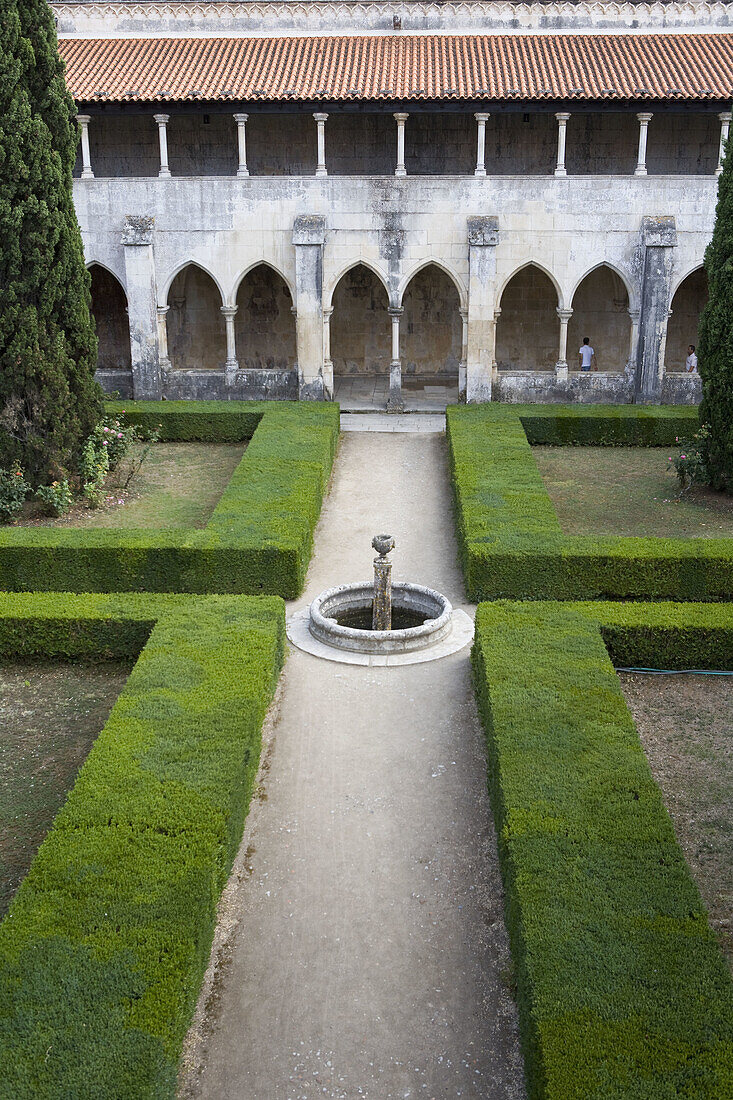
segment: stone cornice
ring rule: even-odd
[[[583,0],[579,2],[515,3],[498,0],[292,0],[89,0],[52,3],[62,37],[90,37],[145,36],[160,34],[183,35],[325,33],[395,33],[395,28],[408,32],[458,33],[474,31],[512,33],[597,30],[637,32],[668,30],[690,31],[733,27],[733,3],[716,3],[705,0],[676,0],[666,3],[643,3]]]

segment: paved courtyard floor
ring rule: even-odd
[[[338,402],[344,411],[355,412],[376,412],[385,410],[389,392],[389,379],[387,375],[350,375],[334,377],[334,400]],[[457,380],[455,385],[436,384],[412,382],[409,378],[403,378],[402,398],[407,412],[444,412],[447,404],[455,404],[458,400],[458,391]]]
[[[483,738],[470,684],[469,649],[429,664],[379,669],[336,664],[290,649],[261,776],[261,789],[250,813],[242,849],[224,898],[212,969],[187,1050],[181,1096],[221,1100],[310,1100],[314,1098],[486,1098],[508,1100],[525,1097],[495,841],[488,802]],[[394,575],[439,588],[458,606],[464,606],[452,524],[445,437],[439,433],[353,432],[343,435],[332,486],[319,523],[306,592],[291,612],[331,585],[369,578],[372,560],[371,537],[380,530],[395,535]]]

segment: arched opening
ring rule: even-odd
[[[618,274],[605,264],[588,273],[576,289],[571,303],[573,311],[568,326],[567,360],[571,371],[579,368],[579,350],[584,337],[588,337],[595,353],[594,366],[601,371],[624,371],[629,358],[631,324],[628,293],[625,284]]]
[[[211,276],[194,264],[189,264],[178,273],[171,284],[167,299],[169,308],[167,318],[169,359],[174,370],[203,369],[223,369],[226,359],[226,340],[224,316],[221,312],[222,300],[220,292]]]
[[[549,276],[534,264],[530,264],[517,272],[505,286],[500,303],[500,313],[496,330],[496,358],[498,370],[553,370],[559,355],[559,320],[557,315],[558,299],[557,292]]]
[[[241,369],[290,370],[295,368],[297,359],[295,323],[291,293],[284,279],[270,266],[263,263],[252,269],[241,281],[236,298],[235,334],[238,363]]]
[[[462,341],[462,328],[459,293],[452,279],[438,266],[431,264],[419,270],[410,281],[403,295],[402,304],[404,310],[400,327],[401,340],[400,345],[403,385],[412,381],[423,384],[433,382],[441,385],[457,383]]]
[[[131,353],[130,336],[126,293],[116,277],[106,269],[96,264],[92,264],[89,269],[91,278],[91,309],[95,321],[98,340],[97,370],[131,370]]]
[[[330,348],[335,376],[376,375],[388,374],[391,354],[390,319],[388,313],[388,296],[383,284],[369,268],[359,264],[345,273],[339,281],[332,296],[333,310],[330,321]]]
[[[684,371],[689,344],[697,345],[697,332],[700,315],[708,299],[708,279],[704,268],[700,267],[688,275],[677,288],[671,303],[671,315],[668,321],[665,357],[665,371]]]

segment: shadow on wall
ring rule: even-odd
[[[462,330],[459,294],[451,278],[438,266],[430,265],[423,268],[412,278],[405,291],[402,302],[404,312],[401,321],[401,352],[403,375],[428,376],[447,381],[457,380],[461,354]]]
[[[388,312],[388,296],[385,288],[377,276],[364,265],[359,264],[345,273],[339,281],[332,298],[333,311],[330,323],[331,355],[335,376],[388,374],[391,354],[391,321]]]
[[[241,369],[295,370],[297,357],[295,320],[291,293],[283,278],[270,266],[263,263],[248,272],[240,284],[236,301],[235,331],[237,358]]]
[[[171,285],[168,296],[169,311],[167,316],[169,356],[173,370],[208,369],[223,369],[226,359],[226,340],[225,321],[221,312],[222,300],[219,290],[211,276],[195,264],[190,264],[177,274]]]
[[[91,278],[91,306],[96,326],[98,341],[97,369],[106,370],[131,370],[131,357],[130,334],[125,291],[115,276],[105,268],[97,264],[92,264],[89,269]]]
[[[708,280],[705,270],[701,267],[689,274],[682,282],[673,296],[671,307],[671,315],[668,322],[665,356],[665,372],[684,371],[689,344],[697,345],[697,332],[700,315],[708,299]]]
[[[599,371],[624,371],[630,355],[631,319],[629,313],[629,299],[626,287],[619,275],[609,267],[602,265],[591,272],[581,281],[574,294],[572,304],[573,313],[568,325],[567,359],[570,370],[579,369],[579,350],[584,337],[588,337],[595,352],[595,365]]]

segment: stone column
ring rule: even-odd
[[[88,127],[91,119],[89,115],[80,114],[76,116],[81,128],[81,140],[82,166],[81,179],[93,179],[94,175],[91,164],[89,137]]]
[[[237,125],[238,149],[238,163],[237,178],[244,178],[249,176],[246,158],[246,125],[249,116],[245,113],[235,113],[233,117]]]
[[[675,219],[671,217],[643,217],[641,229],[641,286],[638,343],[636,351],[635,397],[637,403],[658,404],[661,400],[667,325],[671,301],[671,287],[674,262],[674,248],[677,243]]]
[[[324,177],[328,175],[325,160],[325,123],[328,118],[328,113],[317,113],[312,114],[317,124],[317,165],[315,175],[318,177]]]
[[[124,249],[134,399],[160,400],[162,396],[162,376],[158,342],[158,321],[157,298],[153,245],[154,217],[128,215],[125,220],[122,237]]]
[[[647,176],[646,160],[648,125],[653,117],[651,113],[640,113],[636,116],[640,125],[639,134],[638,157],[636,169],[634,174],[637,176]]]
[[[170,178],[171,174],[168,163],[167,128],[170,117],[168,114],[154,114],[154,120],[158,127],[159,140],[160,160],[159,178]]]
[[[397,164],[394,173],[396,177],[405,177],[407,174],[405,164],[405,123],[409,116],[409,113],[400,112],[393,115],[397,123]]]
[[[722,172],[723,162],[725,155],[725,148],[728,140],[731,117],[731,111],[719,113],[718,117],[721,123],[721,127],[718,164],[715,173],[718,177]]]
[[[238,307],[236,306],[223,306],[219,308],[225,319],[227,355],[225,365],[226,382],[231,382],[239,366],[236,354],[236,346],[234,321]]]
[[[170,308],[167,304],[166,306],[157,306],[158,360],[161,371],[165,372],[171,369],[171,364],[168,351],[167,316]]]
[[[331,357],[330,330],[330,320],[333,313],[333,306],[327,309],[323,309],[323,326],[324,370],[324,378],[330,377],[333,381],[333,363]],[[334,385],[331,381],[331,389]]]
[[[495,343],[496,323],[494,310],[496,289],[496,246],[498,242],[498,218],[493,216],[468,217],[469,282],[468,289],[468,307],[466,341],[466,401],[470,404],[491,401],[492,380],[495,357]]]
[[[330,400],[333,395],[332,377],[327,379],[324,372],[324,332],[322,302],[322,257],[325,238],[325,218],[320,215],[303,215],[295,218],[293,230],[293,243],[295,247],[295,282],[296,342],[298,366],[299,394],[301,400]]]
[[[629,354],[626,369],[626,373],[635,372],[636,358],[639,329],[640,309],[629,309],[628,312],[631,323],[630,331]]]
[[[567,175],[565,164],[566,140],[566,133],[567,123],[570,117],[570,113],[564,112],[554,114],[558,123],[558,138],[557,161],[554,173],[555,176],[562,177]]]
[[[573,309],[563,309],[557,308],[556,312],[560,322],[559,347],[559,356],[555,366],[556,379],[566,381],[568,377],[567,346],[568,324],[573,312]]]
[[[486,178],[485,159],[485,135],[486,123],[490,116],[490,113],[476,113],[474,116],[478,124],[477,141],[477,159],[476,168],[474,173],[475,177]]]
[[[458,393],[460,402],[465,402],[466,398],[466,374],[467,352],[468,330],[468,309],[461,307],[459,310],[462,323],[461,359],[459,365]]]
[[[387,404],[387,411],[394,412],[400,412],[404,410],[404,404],[401,394],[401,368],[400,345],[400,319],[404,312],[403,308],[397,307],[388,307],[388,313],[391,319],[391,355],[389,385],[389,394]]]

